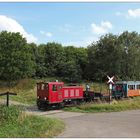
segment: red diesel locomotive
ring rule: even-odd
[[[37,83],[37,105],[39,109],[48,109],[53,106],[55,106],[59,108],[63,107],[64,105],[72,103],[73,104],[78,104],[83,101],[84,97],[83,87],[81,86],[64,86],[64,83],[62,82],[39,82],[41,83]]]

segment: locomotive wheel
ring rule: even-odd
[[[57,109],[60,109],[64,107],[64,103],[62,102],[63,103],[59,103],[56,105]]]
[[[38,100],[37,105],[38,109],[41,110],[46,111],[44,110],[49,110],[50,108],[49,104],[43,103],[39,101]]]
[[[42,105],[40,101],[37,101],[37,106],[39,110],[42,108]]]
[[[73,104],[73,105],[77,105],[78,104],[76,99],[75,101],[74,99]]]
[[[77,105],[80,105],[81,104],[81,100],[77,100]]]
[[[60,108],[60,104],[59,102],[56,106],[56,109],[60,109],[61,107]]]

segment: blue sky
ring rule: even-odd
[[[89,3],[46,3],[48,2],[40,3],[4,3],[0,2],[0,31],[4,30],[16,32],[18,31],[26,37],[28,42],[36,42],[37,44],[50,42],[54,41],[66,45],[84,46],[85,47],[92,42],[98,40],[100,36],[110,32],[114,34],[119,34],[125,30],[132,31],[136,31],[140,33],[140,27],[139,29],[140,21],[140,3],[104,3],[97,3],[93,2]]]

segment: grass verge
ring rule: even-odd
[[[100,104],[90,103],[83,104],[79,106],[74,107],[70,107],[64,108],[65,111],[78,112],[87,113],[91,113],[106,112],[117,112],[121,111],[130,110],[140,109],[140,97],[135,97],[135,98],[127,100],[121,101],[113,101],[111,104],[105,103]]]
[[[13,106],[8,107],[4,106],[1,105],[0,108],[0,138],[32,138],[49,137],[53,137],[59,134],[64,128],[64,123],[61,121],[56,119],[43,117],[31,115],[28,115],[23,112],[21,107]]]

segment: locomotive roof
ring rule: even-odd
[[[116,84],[140,84],[140,81],[116,81]]]
[[[36,84],[42,83],[55,84],[64,84],[64,82],[39,82]]]

